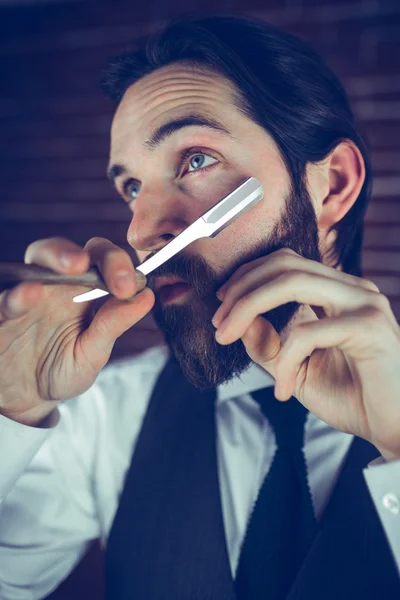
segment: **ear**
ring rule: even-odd
[[[318,228],[323,231],[328,229],[343,218],[351,208],[356,201],[362,188],[365,178],[365,165],[361,152],[354,142],[350,140],[345,140],[337,145],[327,158],[323,161],[325,174],[325,185],[320,187],[321,194],[319,199],[319,209]]]

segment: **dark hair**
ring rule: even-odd
[[[334,260],[334,267],[341,265],[342,270],[361,277],[361,256],[365,212],[370,194],[371,170],[367,147],[357,129],[345,90],[339,80],[316,52],[303,41],[263,21],[239,16],[213,15],[209,16],[186,16],[173,20],[160,31],[147,35],[139,40],[134,51],[117,57],[107,68],[102,84],[103,92],[118,103],[129,86],[144,76],[170,63],[183,61],[201,68],[210,68],[231,80],[241,94],[234,102],[244,114],[265,129],[275,140],[289,173],[294,190],[299,190],[305,181],[306,164],[321,161],[344,139],[352,140],[360,150],[365,161],[366,177],[358,198],[346,215],[330,228],[338,233],[329,258]]]

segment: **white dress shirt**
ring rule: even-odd
[[[124,484],[124,480],[154,385],[169,356],[169,349],[163,345],[148,349],[139,355],[112,362],[104,368],[91,388],[83,394],[59,405],[60,420],[51,428],[38,428],[22,425],[0,416],[0,497],[0,600],[36,600],[48,595],[66,577],[81,558],[91,540],[99,537],[106,543]],[[236,570],[241,545],[249,516],[276,449],[274,431],[249,393],[274,383],[274,378],[254,363],[242,376],[218,387],[216,408],[218,468],[225,530],[232,573]],[[322,516],[354,436],[335,430],[309,412],[305,426],[305,452],[313,501],[317,519]],[[386,463],[379,459],[364,470],[364,475],[400,572],[400,460]]]

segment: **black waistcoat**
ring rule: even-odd
[[[107,600],[235,600],[234,584],[231,573],[225,536],[219,487],[216,447],[215,391],[199,391],[185,379],[176,361],[171,357],[156,383],[125,481],[125,485],[107,544],[106,555],[106,580]],[[356,436],[352,443],[332,495],[322,517],[316,539],[286,600],[378,600],[400,596],[400,579],[387,541],[362,473],[368,462],[379,455],[375,447]]]

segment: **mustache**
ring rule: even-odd
[[[215,293],[222,283],[219,282],[219,278],[216,273],[209,264],[203,257],[196,255],[185,255],[181,254],[173,257],[152,272],[147,277],[147,285],[154,291],[155,280],[161,276],[175,276],[183,279],[191,285],[199,296],[204,296],[214,292]]]
[[[200,297],[205,297],[211,295],[215,295],[216,291],[230,278],[239,267],[243,264],[267,255],[282,247],[284,245],[273,239],[269,241],[262,241],[252,248],[238,257],[234,263],[226,270],[222,273],[218,273],[202,256],[196,255],[180,254],[176,255],[161,265],[147,276],[147,285],[154,291],[155,280],[161,276],[175,276],[183,279],[189,283]]]

